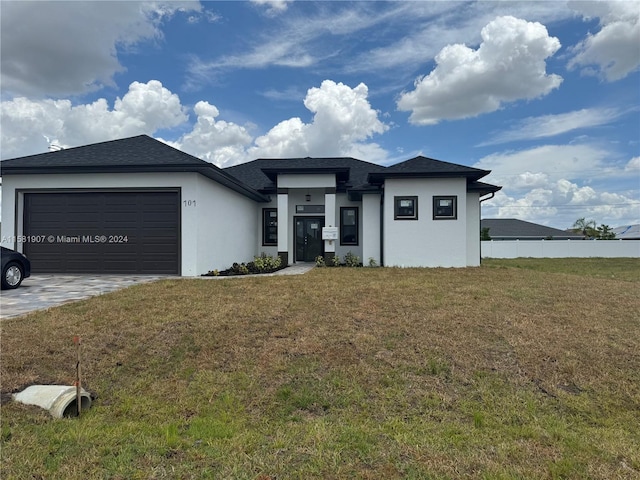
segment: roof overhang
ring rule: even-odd
[[[277,176],[281,174],[336,174],[336,183],[344,183],[348,181],[350,169],[349,167],[312,167],[310,168],[300,167],[298,168],[261,168],[262,172],[273,182],[277,182]]]
[[[92,174],[115,173],[167,173],[190,172],[198,173],[230,189],[259,202],[269,202],[270,198],[243,184],[237,179],[212,165],[204,165],[201,161],[193,164],[169,164],[149,166],[140,165],[84,166],[56,166],[20,167],[2,166],[1,176],[18,175],[49,174]]]
[[[502,186],[498,186],[482,182],[474,181],[468,183],[467,188],[467,192],[478,192],[481,196],[487,194],[494,193],[502,189]]]
[[[487,175],[491,172],[489,171],[480,170],[476,172],[380,172],[370,173],[368,176],[368,182],[373,185],[380,185],[384,183],[385,179],[410,178],[465,178],[469,180],[474,181]]]
[[[379,186],[367,185],[363,185],[356,187],[347,189],[348,196],[350,201],[361,201],[363,195],[372,194],[379,194],[383,191]]]

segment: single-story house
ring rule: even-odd
[[[615,238],[623,240],[640,240],[640,224],[633,224],[617,227],[612,229],[612,232],[616,234]]]
[[[478,181],[491,172],[418,156],[389,168],[352,158],[261,159],[222,169],[144,135],[2,161],[2,245],[24,252],[32,260],[33,273],[133,273],[196,276],[214,269],[225,269],[235,262],[245,262],[262,253],[281,256],[285,263],[313,262],[317,256],[343,256],[349,252],[360,257],[366,266],[371,258],[379,265],[391,266],[452,267],[477,266],[480,262],[480,204],[482,196],[491,195],[502,188]]]
[[[481,229],[489,228],[488,233],[491,240],[542,240],[546,239],[561,240],[583,240],[584,236],[578,233],[558,229],[517,219],[481,219]]]

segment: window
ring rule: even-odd
[[[457,219],[457,196],[433,196],[433,220],[446,219]]]
[[[401,196],[403,197],[395,196],[394,199],[395,208],[394,211],[394,220],[418,220],[418,196]]]
[[[267,208],[263,210],[263,246],[277,246],[277,209]]]
[[[340,207],[340,245],[358,245],[358,207]]]

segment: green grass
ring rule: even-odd
[[[82,336],[84,385],[96,397],[92,407],[79,418],[55,420],[39,408],[8,402],[2,405],[0,478],[7,479],[38,478],[55,479],[218,478],[259,479],[306,478],[525,479],[640,478],[640,340],[639,261],[599,259],[577,262],[520,259],[511,261],[488,261],[478,269],[315,269],[304,276],[210,280],[181,280],[156,282],[2,322],[0,365],[3,394],[36,383],[71,383],[75,372],[73,334]]]
[[[640,270],[637,259],[621,258],[559,258],[555,259],[543,258],[494,259],[487,258],[482,260],[483,266],[496,268],[505,267],[528,269],[545,272],[604,278],[616,279],[636,282],[640,282]]]

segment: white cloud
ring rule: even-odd
[[[209,60],[194,56],[187,70],[188,77],[187,82],[188,87],[194,89],[211,82],[219,72],[236,69],[263,69],[274,65],[292,68],[307,68],[333,58],[340,60],[344,59],[344,45],[336,46],[333,42],[336,38],[347,37],[349,42],[361,43],[362,38],[367,38],[367,31],[388,23],[393,25],[418,18],[432,17],[433,13],[454,8],[442,2],[308,2],[309,15],[281,15],[273,28],[249,38],[247,47],[232,45],[228,54]],[[340,63],[338,69],[349,70],[351,66]]]
[[[590,66],[595,65],[598,69],[598,74],[609,82],[615,81],[623,78],[640,67],[640,9],[636,1],[591,2],[570,2],[570,6],[582,14],[586,19],[595,18],[600,18],[600,30],[594,34],[590,34],[581,42],[572,49],[575,55],[568,64],[569,68],[585,67],[582,72],[588,74],[592,73]]]
[[[569,132],[574,130],[599,126],[608,124],[620,117],[625,112],[612,108],[593,108],[591,109],[583,109],[567,113],[526,118],[516,123],[508,130],[495,134],[478,146],[485,146],[524,140],[535,140],[554,136]]]
[[[296,86],[290,86],[283,90],[270,89],[259,93],[263,96],[268,99],[278,101],[291,101],[298,102],[304,99],[305,93]]]
[[[636,163],[633,158],[626,166],[612,167],[610,161],[613,152],[585,144],[581,145],[547,145],[527,150],[492,154],[482,159],[472,166],[493,171],[485,180],[504,187],[493,199],[483,203],[483,218],[517,218],[560,228],[568,228],[577,218],[585,216],[612,226],[627,223],[631,224],[640,222],[640,203],[637,191],[613,193],[606,190],[610,187],[618,187],[619,179],[629,175],[624,170],[633,169]],[[589,178],[599,179],[598,185],[579,185]],[[607,178],[612,179],[611,183],[605,183]]]
[[[46,152],[49,145],[46,136],[62,146],[75,146],[142,134],[151,134],[159,129],[175,127],[188,119],[177,95],[169,91],[158,81],[152,80],[145,84],[133,82],[124,96],[116,100],[112,110],[104,98],[97,100],[93,103],[73,106],[70,100],[33,100],[22,97],[3,102],[0,109],[3,128],[1,134],[3,158]]]
[[[289,118],[278,123],[265,134],[253,139],[247,127],[216,119],[219,115],[218,108],[205,102],[199,102],[194,110],[198,118],[193,130],[174,142],[167,142],[179,149],[221,166],[228,166],[257,158],[265,158],[349,156],[375,161],[381,161],[387,158],[387,152],[374,142],[366,141],[374,135],[384,133],[389,127],[378,119],[378,112],[372,108],[367,98],[368,90],[366,85],[360,84],[354,88],[326,79],[320,86],[309,89],[304,100],[304,105],[313,115],[312,122],[306,123],[299,117]]]
[[[640,157],[634,157],[629,161],[625,167],[625,171],[630,172],[640,172]]]
[[[560,85],[562,78],[556,74],[547,75],[545,60],[561,47],[557,38],[549,36],[545,27],[539,23],[533,23],[507,16],[497,18],[482,29],[481,35],[483,40],[478,49],[474,50],[462,44],[448,45],[435,57],[436,67],[428,76],[417,78],[414,91],[402,93],[398,101],[398,110],[411,111],[410,122],[423,125],[435,124],[444,119],[456,119],[472,117],[497,110],[505,103],[523,99],[533,99],[547,94]]]
[[[435,1],[437,2],[396,2],[406,7],[395,11],[392,19],[398,32],[403,32],[403,37],[361,53],[346,66],[348,72],[374,72],[382,74],[389,73],[397,78],[399,71],[404,75],[416,71],[416,67],[431,61],[442,48],[449,44],[462,43],[468,46],[479,44],[482,40],[480,34],[482,28],[497,17],[506,15],[541,22],[554,22],[573,17],[574,13],[563,2],[475,2],[466,4],[463,10],[457,2]]]
[[[281,122],[270,130],[267,134],[256,139],[254,147],[250,149],[250,156],[255,157],[321,156],[353,155],[366,152],[372,161],[383,160],[387,153],[374,143],[363,144],[363,142],[374,135],[383,133],[389,128],[378,119],[378,112],[372,108],[367,98],[369,89],[362,83],[354,88],[325,79],[319,88],[310,88],[303,103],[314,115],[312,122],[306,124],[299,118],[294,118]]]
[[[177,141],[167,143],[181,150],[222,167],[247,160],[246,149],[252,142],[252,137],[245,127],[229,122],[215,119],[219,116],[219,109],[205,101],[199,101],[194,108],[194,112],[197,116],[197,121],[192,131],[184,135]]]
[[[196,56],[192,56],[187,71],[186,89],[195,90],[199,89],[201,85],[211,83],[216,77],[217,72],[229,69],[262,69],[273,65],[294,68],[303,68],[308,67],[316,63],[318,59],[315,55],[309,54],[299,40],[295,38],[283,38],[276,41],[261,43],[249,52],[235,55],[230,54],[212,61],[203,61]]]
[[[357,156],[373,161],[381,161],[387,158],[387,152],[374,142],[366,141],[376,134],[383,134],[389,127],[379,120],[378,113],[369,103],[367,85],[360,84],[354,88],[325,79],[319,88],[309,89],[303,103],[314,116],[309,124],[296,117],[280,122],[264,135],[254,139],[250,131],[252,126],[240,125],[220,119],[218,107],[204,101],[197,102],[193,110],[197,120],[192,129],[175,141],[162,140],[179,149],[220,166],[226,166],[259,157],[314,156]],[[124,96],[116,100],[112,109],[104,97],[90,104],[72,105],[70,100],[32,100],[21,97],[1,103],[1,137],[3,158],[46,152],[51,140],[63,147],[76,146],[142,134],[152,135],[160,129],[168,129],[182,125],[188,120],[186,108],[182,106],[179,97],[167,89],[156,79],[145,84],[133,82]]]
[[[2,56],[0,60],[2,89],[15,95],[63,95],[83,93],[101,88],[106,85],[113,86],[113,75],[124,70],[117,57],[117,49],[129,48],[140,42],[162,38],[159,26],[163,19],[172,16],[176,11],[199,10],[199,2],[182,2],[178,4],[169,2],[65,2],[18,1],[2,3],[1,27]]]
[[[268,16],[274,16],[287,10],[289,3],[293,0],[250,0],[254,4],[267,7],[266,12]]]
[[[482,218],[516,218],[562,229],[570,228],[576,219],[583,217],[592,218],[599,224],[607,224],[611,226],[640,223],[640,200],[622,194],[598,191],[590,187],[581,187],[576,184],[563,179],[549,185],[545,188],[535,188],[521,195],[506,191],[497,192],[494,198],[483,203],[482,210]]]
[[[526,186],[522,176],[525,171],[530,175],[544,174],[550,183],[563,178],[574,179],[600,175],[604,175],[606,171],[606,160],[611,157],[611,152],[599,147],[583,144],[574,145],[544,145],[530,149],[518,151],[510,151],[488,155],[473,165],[474,167],[493,171],[486,181],[507,185],[511,188],[515,188],[519,185]],[[542,177],[534,177],[538,180]]]

